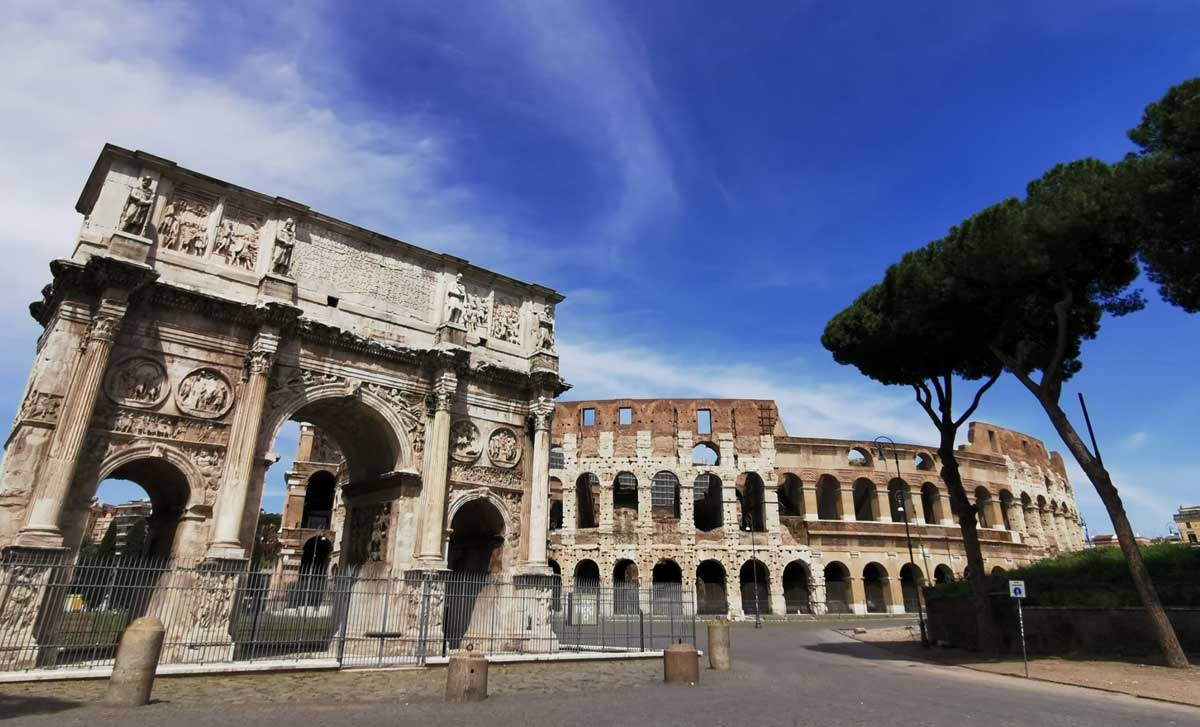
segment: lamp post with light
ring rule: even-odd
[[[905,527],[906,538],[910,559],[910,565],[914,571],[918,570],[915,564],[907,505],[904,501],[903,489],[896,492],[896,510],[902,513]],[[886,453],[883,446],[884,440],[890,445],[896,469],[898,481],[902,479],[895,442],[890,437],[880,436],[874,439],[880,459],[886,462]],[[920,591],[920,585],[918,585],[917,598],[918,615],[922,646],[928,648],[929,644]]]

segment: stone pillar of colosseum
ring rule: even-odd
[[[1009,521],[1012,529],[1024,536],[1027,532],[1023,509],[1019,501],[1014,498],[1008,501],[1007,505],[1009,517]]]
[[[549,521],[549,460],[551,423],[554,412],[554,403],[541,396],[531,410],[534,431],[532,461],[532,478],[530,492],[530,507],[528,553],[525,570],[531,572],[550,574],[547,558],[547,545]]]
[[[952,526],[956,525],[950,498],[949,493],[943,490],[937,495],[940,501],[940,507],[939,507],[941,518],[940,524],[944,526]]]
[[[430,427],[423,466],[421,513],[421,526],[416,560],[421,569],[440,570],[446,567],[443,547],[447,490],[451,408],[458,383],[455,373],[449,368],[438,371],[433,384],[434,413]]]
[[[818,519],[819,511],[819,506],[817,496],[816,482],[811,483],[805,483],[802,485],[803,491],[803,497],[804,519],[807,521],[814,521]]]
[[[853,521],[856,519],[853,489],[853,482],[841,483],[840,492],[840,496],[842,508],[842,521]]]
[[[102,297],[81,343],[81,349],[71,373],[71,378],[59,410],[59,419],[50,442],[49,455],[25,524],[15,541],[21,546],[59,548],[64,543],[59,520],[78,462],[116,335],[128,308],[127,292],[109,289]]]
[[[1003,530],[1005,527],[1002,506],[998,497],[992,496],[986,501],[987,514],[986,516],[991,529]]]
[[[867,606],[864,585],[862,577],[852,575],[847,577],[850,589],[850,600],[849,607],[852,613],[864,616],[867,612]]]
[[[893,514],[895,509],[895,504],[891,499],[889,490],[886,486],[876,484],[876,496],[878,521],[883,522],[890,522],[894,519],[899,520],[899,517],[893,518]]]
[[[1026,531],[1026,536],[1037,538],[1039,547],[1045,547],[1044,537],[1042,532],[1039,514],[1035,504],[1031,503],[1023,506],[1024,514],[1024,520]]]
[[[901,578],[897,576],[888,576],[885,580],[885,584],[888,594],[888,612],[894,614],[902,614],[906,612]]]
[[[240,542],[240,535],[253,473],[259,432],[268,382],[279,339],[277,331],[264,327],[257,335],[247,355],[244,372],[244,381],[230,428],[229,450],[216,504],[213,534],[207,556],[216,559],[244,559],[247,554]]]

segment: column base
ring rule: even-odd
[[[278,300],[291,304],[295,303],[297,299],[297,283],[289,277],[274,273],[267,273],[261,279],[259,285],[259,298]]]
[[[14,542],[13,548],[44,550],[58,550],[65,551],[62,532],[57,528],[31,529],[20,530]]]
[[[153,244],[148,238],[121,231],[115,231],[110,238],[108,248],[109,255],[113,257],[144,265],[148,262],[149,252]]]
[[[44,652],[40,642],[45,633],[53,633],[63,612],[61,597],[66,594],[62,588],[52,587],[51,578],[59,565],[64,562],[66,550],[62,548],[49,548],[10,546],[0,551],[0,581],[6,584],[5,600],[0,603],[0,617],[5,625],[8,644],[17,646],[0,652],[0,669],[28,669],[45,664],[47,656],[52,659],[57,650],[49,647]]]
[[[247,558],[245,549],[235,544],[214,543],[209,546],[205,556],[206,560],[213,561],[245,561]]]
[[[436,343],[441,344],[448,344],[460,346],[465,346],[467,333],[466,329],[462,324],[446,322],[440,325],[437,330],[436,335]]]
[[[514,574],[514,578],[541,577],[553,576],[554,574],[548,563],[543,562],[539,564],[530,563],[522,565]]]

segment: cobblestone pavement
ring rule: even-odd
[[[660,660],[492,666],[489,699],[479,704],[449,705],[440,700],[445,671],[340,672],[162,679],[155,685],[155,704],[138,709],[116,710],[93,706],[104,682],[20,685],[0,685],[0,718],[11,717],[5,724],[90,727],[118,723],[123,727],[218,727],[295,722],[324,725],[419,725],[426,727],[472,724],[541,727],[582,724],[709,725],[942,725],[960,727],[983,725],[1071,727],[1200,725],[1200,710],[1125,696],[912,661],[903,655],[835,633],[836,623],[766,624],[761,630],[740,624],[733,629],[734,671],[719,673],[703,669],[699,686],[688,688],[662,685]]]

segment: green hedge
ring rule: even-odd
[[[1059,606],[1109,608],[1141,605],[1124,559],[1118,548],[1094,548],[1041,561],[997,576],[989,576],[989,592],[1007,594],[1007,580],[1025,580],[1027,593],[1026,606]],[[1142,555],[1161,600],[1167,607],[1200,607],[1200,549],[1178,544],[1160,544],[1141,548]],[[970,585],[964,579],[937,586],[927,593],[929,599],[970,594]]]

